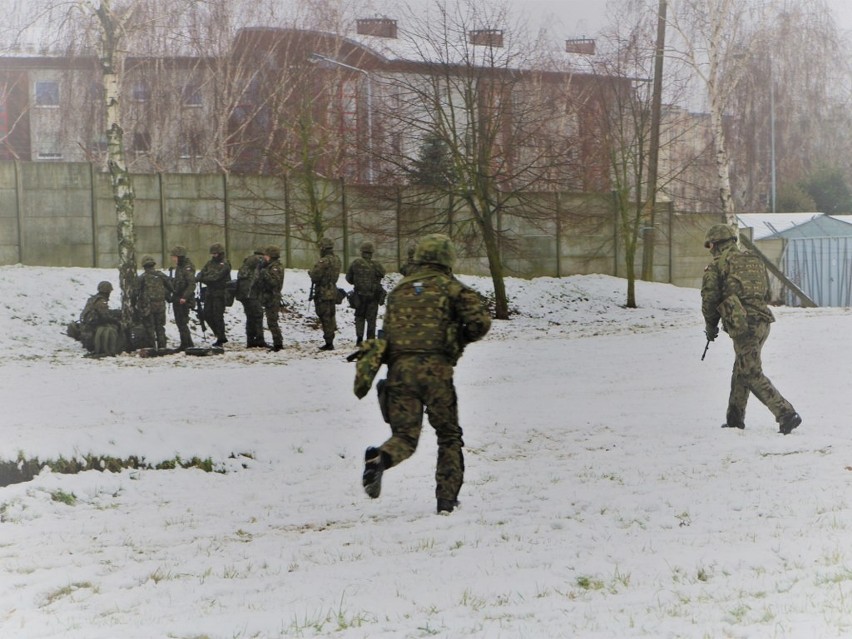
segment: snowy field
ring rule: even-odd
[[[460,508],[449,516],[435,515],[434,484],[435,440],[427,425],[416,455],[385,474],[381,499],[369,500],[359,486],[364,448],[388,436],[373,393],[359,402],[352,393],[354,366],[343,359],[355,347],[351,310],[340,312],[338,351],[318,353],[321,337],[308,306],[305,271],[286,272],[285,348],[280,354],[245,350],[241,307],[228,309],[229,343],[223,356],[86,359],[79,344],[62,334],[101,279],[118,280],[113,270],[0,267],[0,460],[98,455],[145,457],[148,462],[197,456],[212,459],[221,472],[133,470],[62,475],[45,471],[30,482],[0,488],[0,637],[16,639],[225,639],[315,637],[347,639],[760,638],[852,637],[852,453],[849,385],[852,373],[849,309],[780,309],[764,354],[765,370],[805,419],[790,436],[780,436],[769,412],[753,400],[742,431],[722,430],[732,359],[731,343],[723,334],[700,362],[704,341],[697,290],[637,283],[638,309],[623,309],[626,282],[603,275],[507,282],[514,316],[468,349],[456,372],[468,468]],[[485,293],[490,289],[487,279],[462,278]],[[168,337],[175,346],[178,335],[170,319]]]

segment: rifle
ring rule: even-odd
[[[206,325],[204,317],[204,306],[207,288],[199,285],[198,288],[198,292],[196,296],[196,315],[202,330],[203,336],[206,332]]]
[[[314,300],[315,294],[315,283],[311,281],[311,285],[310,287],[308,300],[309,302],[313,300]]]
[[[701,357],[701,361],[704,361],[706,355],[708,351],[710,343],[710,342],[709,338],[706,343],[705,348]]]

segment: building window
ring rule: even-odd
[[[190,82],[185,85],[183,89],[183,105],[190,107],[201,107],[203,103],[202,98],[202,94],[200,86],[194,82]]]
[[[151,134],[145,131],[134,132],[132,146],[133,151],[140,153],[147,153],[150,151],[151,143]]]
[[[187,159],[202,158],[203,144],[202,134],[198,131],[190,131],[182,134],[180,140],[179,151],[180,155],[180,159]]]
[[[131,91],[131,99],[135,102],[147,102],[150,98],[150,88],[148,84],[142,80],[133,84]]]
[[[35,84],[35,102],[37,106],[48,107],[58,107],[60,103],[59,100],[59,84],[55,81],[37,81]]]

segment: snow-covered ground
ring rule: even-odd
[[[173,458],[210,457],[225,474],[190,470],[60,473],[43,472],[30,482],[0,488],[0,637],[19,639],[230,639],[294,637],[385,638],[731,638],[852,636],[852,457],[849,383],[852,371],[849,309],[780,309],[764,354],[765,370],[805,419],[801,427],[785,438],[759,403],[751,403],[745,431],[722,430],[733,350],[724,334],[700,362],[704,341],[698,291],[639,282],[638,309],[622,309],[626,282],[603,275],[507,282],[514,316],[468,349],[456,372],[468,468],[459,510],[447,517],[434,514],[435,435],[425,425],[420,448],[410,460],[386,473],[381,498],[370,501],[359,486],[364,448],[388,436],[373,393],[359,402],[352,393],[354,367],[343,359],[354,345],[351,310],[341,312],[338,351],[320,354],[303,271],[287,271],[284,351],[272,353],[245,350],[240,306],[227,312],[231,342],[222,356],[86,359],[79,344],[62,334],[102,278],[117,281],[115,270],[0,267],[0,459],[138,455],[153,463]],[[490,289],[487,279],[462,278],[485,293]]]

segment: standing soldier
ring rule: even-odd
[[[142,258],[143,273],[139,275],[137,285],[138,301],[136,310],[147,336],[147,340],[156,350],[165,349],[167,345],[165,332],[166,314],[166,304],[171,301],[172,292],[172,283],[166,274],[159,270],[155,269],[156,263],[152,256],[147,255]]]
[[[324,237],[319,244],[321,257],[308,273],[311,280],[316,313],[321,322],[325,344],[319,349],[325,351],[334,349],[333,342],[336,330],[336,308],[338,292],[337,282],[342,266],[340,259],[334,253],[334,243],[330,238]]]
[[[268,346],[264,340],[263,327],[263,316],[264,310],[260,300],[260,287],[259,276],[261,269],[265,263],[264,256],[264,249],[258,247],[251,256],[246,257],[238,272],[235,298],[242,303],[246,319],[246,344],[248,348]]]
[[[260,302],[265,310],[267,323],[273,339],[272,351],[279,352],[283,347],[283,340],[279,322],[279,316],[281,301],[281,295],[284,279],[284,268],[280,261],[280,251],[277,246],[271,245],[264,250],[263,261],[259,275],[260,297]]]
[[[355,259],[350,265],[345,277],[347,282],[354,286],[353,303],[355,314],[356,344],[360,345],[363,341],[366,322],[366,335],[369,340],[376,337],[376,323],[379,306],[384,303],[385,291],[382,285],[382,279],[385,275],[385,271],[382,265],[372,260],[373,252],[373,243],[365,242],[360,247],[361,257]]]
[[[204,302],[204,318],[217,338],[212,346],[223,346],[227,341],[224,317],[226,306],[226,289],[231,279],[231,265],[225,258],[225,250],[223,244],[215,243],[210,246],[209,251],[211,258],[197,275],[196,281],[206,288],[206,292],[203,296]]]
[[[387,381],[381,385],[380,399],[393,435],[380,446],[366,448],[362,482],[366,493],[373,499],[380,495],[382,472],[411,457],[417,446],[421,430],[424,406],[437,436],[436,496],[438,513],[450,513],[458,504],[457,498],[463,482],[464,467],[462,430],[458,422],[457,398],[453,382],[453,369],[467,344],[481,339],[490,329],[491,319],[487,307],[476,292],[459,282],[451,273],[455,258],[455,249],[449,236],[433,233],[422,238],[415,251],[419,267],[415,274],[403,278],[389,295],[383,327],[386,343],[385,358],[388,366]]]
[[[180,337],[179,351],[183,351],[194,346],[189,327],[189,315],[195,304],[195,268],[193,263],[187,255],[187,249],[179,244],[172,248],[170,253],[174,270],[172,303],[175,321]]]
[[[718,333],[718,324],[721,318],[722,327],[732,340],[735,354],[726,419],[723,428],[745,428],[744,417],[749,394],[754,394],[773,414],[779,426],[779,432],[786,435],[801,424],[801,418],[790,403],[781,395],[762,371],[761,350],[769,334],[774,317],[767,305],[769,298],[769,287],[766,269],[759,257],[750,251],[739,249],[734,229],[725,224],[716,224],[709,229],[705,238],[705,248],[710,249],[714,259],[705,269],[702,284],[702,311],[706,324],[705,333],[708,341],[714,341]]]

